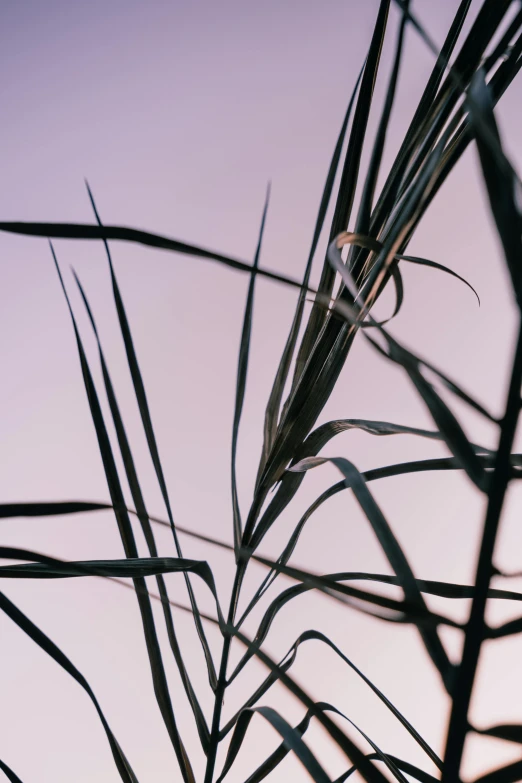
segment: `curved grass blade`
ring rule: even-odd
[[[289,468],[282,481],[276,496],[260,521],[259,538],[254,536],[251,546],[245,549],[246,554],[257,560],[254,552],[261,540],[261,522],[270,526],[280,513],[279,508],[284,508],[289,503],[300,483],[290,485],[284,482],[287,474],[303,477],[305,472],[312,467],[323,464],[328,458],[309,457],[303,459]],[[367,482],[401,475],[421,472],[456,470],[464,470],[458,459],[447,457],[406,462],[369,470],[361,474]],[[306,522],[326,500],[347,488],[345,481],[340,481],[329,488],[318,497],[301,518],[277,562],[281,564],[287,563],[295,548]],[[241,625],[250,612],[273,582],[277,575],[277,571],[271,571],[264,579],[245,610],[238,625]],[[477,452],[487,452],[479,457],[485,469],[493,466],[494,453],[477,445]],[[522,465],[522,455],[512,454],[512,465]],[[421,434],[421,431],[415,432],[411,431],[411,434]],[[429,431],[425,431],[425,437],[429,437]],[[513,477],[519,477],[519,473],[513,473]],[[438,434],[433,432],[434,437]]]
[[[496,223],[498,234],[502,244],[508,269],[511,275],[514,292],[519,306],[522,307],[522,272],[520,262],[522,220],[515,200],[515,179],[512,168],[504,157],[499,164],[498,155],[493,155],[490,142],[485,133],[486,129],[493,136],[502,152],[500,137],[493,112],[493,104],[486,84],[483,69],[475,75],[470,87],[468,103],[470,122],[477,144],[483,174],[489,197],[490,207]]]
[[[239,354],[236,385],[236,393],[233,424],[231,458],[231,482],[233,517],[234,546],[237,559],[242,539],[242,526],[237,489],[236,462],[238,434],[244,400],[248,368],[253,312],[256,275],[259,265],[259,259],[270,195],[270,184],[267,190],[253,267],[248,290],[243,323]]]
[[[408,783],[404,777],[393,763],[354,722],[332,705],[325,702],[318,702],[310,709],[306,713],[300,724],[293,729],[293,738],[302,737],[308,728],[311,720],[318,711],[331,711],[348,721],[366,740],[374,749],[378,758],[386,764],[396,779],[403,783]],[[255,708],[245,708],[239,716],[226,758],[225,765],[216,783],[221,783],[232,766],[238,753],[245,736],[250,721],[249,717],[242,718],[250,715],[250,711],[264,711],[271,708],[261,707]],[[295,750],[285,739],[279,747],[248,780],[261,780],[283,760],[290,750]]]
[[[253,716],[258,713],[267,720],[270,724],[283,738],[283,744],[289,751],[293,751],[314,781],[318,783],[331,783],[331,780],[315,757],[304,743],[300,734],[280,714],[270,707],[260,706],[245,709],[239,717],[226,760],[224,769],[216,783],[220,783],[230,768],[240,748],[248,727]]]
[[[522,760],[519,760],[481,776],[473,781],[473,783],[516,783],[522,779]]]
[[[445,753],[445,774],[451,779],[459,775],[465,739],[468,731],[468,713],[481,646],[486,633],[485,613],[488,590],[493,571],[493,555],[501,513],[510,478],[510,454],[520,414],[520,392],[522,380],[522,328],[519,322],[517,340],[512,363],[512,369],[502,422],[496,459],[488,490],[488,501],[476,571],[476,591],[471,608],[462,657],[457,673]],[[470,103],[470,116],[474,125],[485,180],[491,200],[498,196],[498,202],[491,206],[512,280],[515,297],[519,305],[521,292],[520,257],[522,246],[520,231],[520,217],[515,201],[514,184],[510,173],[506,173],[506,167],[492,162],[489,141],[486,145],[482,127],[477,128],[477,114],[492,134],[498,136],[491,101],[481,73],[474,79],[471,91],[473,99]]]
[[[411,568],[399,544],[383,514],[368,488],[363,477],[351,462],[343,458],[329,458],[331,462],[338,468],[345,478],[346,483],[350,486],[361,508],[369,521],[386,556],[391,566],[400,580],[406,598],[423,611],[428,610],[419,590]],[[420,633],[428,652],[439,672],[447,690],[451,693],[451,681],[453,674],[453,667],[440,641],[436,629],[419,628]]]
[[[95,576],[137,578],[169,573],[194,573],[204,581],[215,599],[218,616],[223,623],[222,616],[213,575],[208,563],[204,561],[163,557],[135,558],[85,561],[65,561],[21,548],[0,546],[0,559],[18,559],[32,561],[26,564],[17,564],[0,567],[0,578],[66,578],[88,576]]]
[[[411,724],[378,688],[363,673],[327,636],[316,630],[309,630],[300,635],[279,664],[286,673],[296,660],[298,650],[302,644],[308,641],[318,641],[327,645],[360,677],[401,723],[437,767],[442,768],[442,761]],[[261,698],[277,679],[271,673],[244,706],[249,707]],[[222,730],[222,738],[233,728],[241,711],[238,711]],[[230,682],[234,679],[232,675]]]
[[[388,348],[388,353],[379,347],[377,343],[363,331],[367,340],[385,356],[405,370],[421,397],[450,450],[462,463],[469,477],[479,489],[485,490],[485,476],[479,459],[456,418],[449,408],[428,381],[423,376],[420,369],[420,360],[411,352],[406,349],[390,336],[383,327],[378,324],[368,315],[369,323],[376,328],[386,341]],[[333,266],[340,274],[344,282],[349,289],[353,289],[354,281],[348,269],[343,264],[337,242],[333,241],[329,247],[328,257]],[[349,318],[353,317],[350,310],[341,301],[337,306],[341,313]]]
[[[398,259],[411,263],[436,269],[452,276],[464,283],[475,295],[480,307],[480,298],[474,287],[463,277],[449,268],[439,263],[421,257],[405,255],[397,255]]]
[[[52,501],[48,502],[29,502],[0,504],[0,518],[34,517],[43,516],[55,516],[106,510],[115,510],[114,506],[109,503],[82,501]],[[230,544],[176,524],[177,532],[226,550],[233,552],[234,548]],[[150,522],[170,528],[170,523],[166,520],[151,515],[147,515]],[[139,512],[129,508],[125,508],[128,513],[139,518]]]
[[[388,615],[376,615],[385,620],[418,624],[419,628],[433,627],[441,623],[456,628],[462,628],[462,626],[446,617],[435,613],[409,599],[399,600],[346,585],[345,581],[364,579],[361,573],[347,572],[319,575],[291,566],[285,566],[258,555],[255,560],[299,582],[299,584],[282,591],[270,604],[264,614],[252,643],[252,647],[243,657],[237,665],[227,684],[233,681],[252,656],[254,650],[263,643],[278,612],[293,599],[309,590],[316,589],[355,609],[375,615],[373,611],[368,612],[364,605],[368,604],[383,608],[396,614]],[[383,581],[377,576],[367,574],[366,578],[378,582]],[[434,587],[434,594],[439,594]],[[425,592],[431,592],[430,588]]]
[[[130,765],[109,726],[98,702],[93,692],[85,678],[58,647],[24,614],[0,591],[0,609],[45,652],[57,662],[69,675],[75,679],[88,694],[95,707],[106,734],[116,766],[124,783],[139,783]],[[15,775],[14,780],[18,780]]]
[[[74,276],[80,291],[97,343],[101,368],[110,409],[125,470],[136,512],[151,558],[158,558],[158,552],[138,477],[130,446],[106,362],[99,335],[90,306],[83,288],[76,274],[73,269]],[[166,586],[162,575],[157,573],[156,578],[159,592],[162,597],[162,605],[168,638],[185,691],[193,712],[202,746],[205,752],[208,750],[209,732],[203,713],[194,690],[184,662],[175,629]]]
[[[311,409],[317,405],[317,410],[321,410],[322,404],[319,397],[327,398],[353,339],[348,330],[338,331],[338,326],[331,322],[326,328],[323,337],[316,347],[314,366],[310,364],[307,382],[304,386],[302,394],[295,391],[292,402],[293,414],[288,410],[288,425],[298,442],[297,432],[306,434],[306,427],[316,418],[317,412]],[[473,55],[479,61],[481,56],[480,47],[487,45],[506,10],[505,3],[497,19],[496,10],[501,6],[488,3],[488,16],[480,13],[481,19],[473,28],[473,36],[469,37],[468,48],[473,47],[475,51]],[[430,190],[424,196],[424,205],[429,203],[431,193],[435,192],[441,177],[449,171],[447,160],[443,157],[432,161],[428,179]],[[291,450],[281,441],[278,451],[274,445],[273,472],[276,476]],[[411,203],[414,210],[414,221],[409,229],[405,239],[409,239],[417,221],[423,213],[425,206],[419,206],[418,193]],[[499,82],[498,96],[504,90],[512,77],[505,70]],[[252,525],[261,505],[257,503],[252,514]],[[451,159],[452,167],[463,150],[459,150]],[[322,381],[314,375],[317,367],[321,368]],[[266,484],[269,485],[272,477],[267,467]],[[290,438],[290,430],[284,435],[287,442]],[[405,216],[401,214],[401,220],[405,222]],[[334,353],[338,355],[334,362]],[[300,414],[297,421],[297,410]]]
[[[386,754],[388,759],[392,761],[397,768],[409,775],[421,783],[439,783],[439,779],[428,773],[420,769],[414,765],[390,754]],[[352,767],[336,779],[333,783],[344,783],[357,769],[356,765]],[[376,753],[366,755],[366,759],[381,760],[380,755]]]
[[[360,429],[370,434],[379,435],[410,434],[436,440],[444,440],[443,436],[437,432],[387,422],[356,419],[342,419],[325,423],[311,432],[302,445],[294,455],[291,466],[282,476],[278,490],[260,520],[253,534],[249,545],[253,550],[257,547],[273,523],[295,495],[303,479],[295,469],[295,465],[300,462],[306,457],[314,456],[336,435],[351,429]],[[488,450],[480,446],[472,446],[478,451],[488,454]]]
[[[121,486],[109,438],[95,387],[74,316],[52,244],[50,244],[52,255],[73,324],[83,379],[110,495],[119,529],[121,540],[127,557],[137,557],[138,553]],[[144,579],[137,579],[136,584],[140,589],[136,591],[157,702],[174,749],[185,783],[195,783],[194,775],[177,727],[171,701],[160,648],[157,636],[153,614]]]
[[[143,380],[137,359],[129,324],[115,273],[107,240],[103,239],[107,257],[118,318],[136,398],[151,457],[167,512],[178,557],[182,557],[182,551],[176,531],[170,500],[160,458]],[[185,579],[190,602],[194,609],[193,618],[202,647],[206,662],[209,680],[212,689],[216,688],[217,680],[213,659],[198,612],[197,603],[187,574]],[[102,225],[89,185],[86,181],[87,192],[98,224],[101,229]]]

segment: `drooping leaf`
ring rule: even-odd
[[[319,631],[309,630],[301,634],[280,662],[279,667],[286,672],[290,669],[296,659],[298,650],[302,644],[308,641],[318,641],[326,645],[336,653],[370,688],[400,722],[430,758],[437,767],[442,768],[441,760],[410,723],[379,689],[363,673],[330,639]],[[277,679],[274,673],[271,673],[252,695],[244,706],[252,706],[263,696]],[[241,712],[237,712],[222,730],[223,738],[235,724]],[[233,674],[229,681],[233,681]]]

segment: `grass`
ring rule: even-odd
[[[0,516],[51,516],[113,508],[126,557],[119,560],[67,562],[25,550],[0,546],[0,557],[18,562],[0,567],[0,577],[35,579],[99,577],[118,581],[136,593],[156,700],[177,759],[179,776],[187,783],[196,781],[167,681],[165,660],[172,654],[191,710],[205,763],[204,783],[221,782],[232,768],[246,736],[255,730],[254,714],[266,720],[280,736],[281,744],[247,779],[251,783],[267,778],[290,752],[295,754],[313,780],[324,783],[332,780],[303,738],[312,720],[319,722],[346,758],[346,770],[335,782],[347,780],[354,771],[371,783],[389,780],[460,781],[465,740],[473,731],[520,744],[522,729],[517,724],[474,729],[468,717],[483,642],[521,632],[521,619],[493,629],[486,622],[487,600],[520,601],[520,593],[492,588],[495,544],[509,482],[521,478],[522,455],[513,453],[522,381],[522,305],[521,222],[518,200],[519,180],[503,150],[493,111],[522,66],[522,12],[512,0],[484,0],[467,35],[462,34],[471,7],[468,0],[460,2],[442,48],[439,52],[405,0],[395,0],[402,12],[398,31],[389,30],[390,0],[381,0],[367,53],[331,160],[302,280],[295,280],[261,266],[263,234],[269,200],[267,193],[253,264],[133,228],[103,225],[89,189],[95,220],[92,225],[0,222],[0,230],[21,235],[104,241],[118,320],[147,445],[166,511],[166,521],[149,516],[131,447],[90,306],[79,279],[75,278],[97,343],[104,389],[97,388],[52,243],[51,250],[72,320],[85,389],[109,491],[110,503],[62,502],[0,505]],[[231,541],[219,541],[175,525],[143,377],[109,248],[109,241],[134,242],[228,266],[250,276],[239,351],[231,449]],[[395,288],[397,315],[403,302],[402,267],[411,262],[456,275],[437,262],[407,255],[407,247],[426,210],[469,144],[477,144],[483,179],[517,306],[519,325],[503,416],[495,418],[477,398],[392,336],[387,323],[374,320],[371,309],[389,284]],[[445,748],[441,758],[408,720],[331,639],[317,631],[305,631],[279,663],[263,647],[277,613],[296,597],[314,589],[351,611],[365,612],[377,621],[413,625],[452,705]],[[461,470],[483,497],[486,506],[474,583],[466,585],[417,579],[373,491],[373,483],[385,477],[437,470]],[[246,390],[256,282],[262,276],[299,291],[295,312],[266,408],[263,443],[254,494],[246,516],[240,510],[236,472],[237,442]],[[315,701],[290,674],[299,647],[312,639],[335,653],[371,689],[422,750],[432,773],[383,750],[332,704]],[[356,340],[366,340],[382,360],[400,367],[434,422],[430,431],[390,422],[342,419],[315,426]],[[313,574],[292,563],[293,552],[308,520],[328,498],[349,489],[373,531],[394,575],[359,572]],[[395,464],[361,473],[349,459],[317,456],[338,433],[355,428],[381,438],[404,433],[445,443],[450,456]],[[411,27],[434,53],[434,66],[397,154],[380,188],[383,151],[400,74],[406,30]],[[329,461],[339,470],[339,481],[317,498],[298,523],[277,560],[260,555],[261,544],[297,494],[307,472]],[[87,691],[101,719],[120,777],[128,783],[137,781],[131,764],[112,732],[89,685],[67,656],[1,592],[0,608]],[[208,716],[200,704],[182,643],[176,632],[173,609],[191,614],[205,659],[213,710]],[[209,563],[185,557],[179,539],[180,531],[232,553],[233,585],[230,597],[219,595]],[[229,685],[255,657],[267,670],[266,679],[226,724],[221,713]],[[496,427],[498,445],[492,450],[470,441],[449,400],[456,400]],[[307,711],[295,727],[269,705],[271,687],[277,681],[299,700]],[[424,596],[471,599],[470,617],[464,624],[429,609]],[[248,569],[254,561],[267,572],[242,614],[237,613]],[[522,779],[522,760],[478,778],[489,783],[506,783]],[[460,663],[451,662],[440,630],[447,625],[464,638]],[[184,604],[170,600],[164,575],[183,573],[187,598]],[[154,526],[167,526],[172,534],[173,557],[158,557]],[[395,35],[394,59],[387,75],[380,72],[381,51],[387,35]],[[161,601],[170,651],[160,645],[152,601]],[[212,595],[214,613],[202,613],[193,587],[198,579]],[[261,623],[252,639],[242,630],[247,616],[264,605]],[[211,625],[218,627],[223,642],[219,659],[213,657],[206,633]],[[281,574],[294,582],[269,603],[264,596]],[[105,393],[117,440],[112,443],[99,401]],[[116,457],[118,449],[133,505],[127,507]],[[374,89],[377,78],[387,83],[384,105],[375,106]],[[149,554],[140,558],[133,525],[140,524]],[[230,655],[233,640],[243,646],[243,654],[231,672]],[[318,290],[310,288],[312,264],[322,260]],[[387,596],[373,589],[383,584],[399,587],[401,597]],[[328,233],[326,257],[317,259],[319,240]],[[377,133],[370,140],[368,130],[371,113],[378,117]],[[11,782],[20,780],[4,761],[1,768]],[[157,593],[150,593],[145,577],[156,577]],[[226,747],[224,766],[217,768],[218,749]],[[334,209],[331,225],[324,225],[331,201]],[[306,297],[314,300],[305,324]]]

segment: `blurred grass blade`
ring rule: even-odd
[[[398,577],[406,598],[423,611],[427,609],[410,566],[386,519],[368,488],[363,477],[351,462],[343,458],[330,458],[330,460],[344,476],[346,482],[351,488],[360,506],[370,523],[387,559]],[[453,668],[435,629],[418,628],[428,652],[439,672],[446,688],[450,693],[453,672]]]
[[[256,714],[261,715],[282,736],[285,747],[294,752],[313,780],[317,783],[331,783],[331,780],[315,757],[304,743],[299,732],[294,729],[280,714],[270,707],[260,706],[246,709],[239,718],[230,746],[225,769],[218,779],[217,783],[221,783],[239,750],[252,717]]]
[[[515,743],[522,744],[522,725],[518,724],[505,724],[493,726],[485,729],[477,729],[474,725],[472,728],[473,732],[480,735],[494,737]]]
[[[0,518],[23,517],[50,516],[66,515],[101,510],[113,509],[112,505],[102,503],[78,501],[58,501],[56,502],[38,502],[6,503],[0,504]]]
[[[69,675],[75,679],[88,694],[95,707],[108,739],[114,760],[122,780],[126,783],[139,783],[130,765],[111,730],[96,698],[87,681],[60,649],[25,615],[2,593],[0,593],[0,609],[43,650],[59,664]],[[16,776],[12,779],[17,780]]]
[[[131,332],[119,287],[115,273],[107,240],[103,240],[109,266],[114,297],[120,328],[125,347],[129,368],[147,442],[161,492],[168,516],[178,557],[182,557],[182,552],[176,530],[166,483],[163,472],[144,385],[135,350]],[[185,574],[185,579],[191,605],[194,611],[193,616],[197,631],[203,650],[207,666],[210,685],[214,689],[218,683],[212,656],[199,614],[196,600],[191,586],[189,577]],[[89,198],[98,224],[101,229],[102,225],[89,184],[86,183]]]
[[[270,195],[270,184],[267,190],[257,245],[248,290],[243,323],[238,363],[236,386],[236,393],[233,424],[231,458],[231,482],[233,517],[234,548],[237,558],[242,538],[242,526],[237,489],[236,460],[238,435],[245,394],[248,366],[253,313],[255,285],[266,218]]]
[[[239,271],[252,274],[252,265],[242,261],[167,237],[128,227],[69,223],[33,222],[24,222],[0,221],[0,231],[26,236],[32,236],[55,239],[101,240],[105,241],[112,240],[126,241],[204,259],[216,261]],[[284,284],[293,288],[302,289],[302,283],[282,274],[259,268],[257,274],[273,281]]]
[[[403,783],[408,782],[389,758],[379,750],[375,744],[361,729],[334,706],[325,702],[318,702],[308,709],[303,719],[292,731],[292,737],[296,740],[302,737],[308,728],[312,718],[320,711],[331,711],[348,721],[366,740],[374,749],[378,758],[386,764],[396,779]],[[249,722],[248,717],[251,713],[250,708],[246,708],[239,717],[229,748],[223,770],[216,783],[221,783],[232,766],[243,741]],[[261,780],[283,760],[290,750],[295,750],[280,730],[280,734],[284,737],[283,742],[278,748],[247,781],[256,780]],[[252,708],[252,712],[271,710],[269,708],[263,707]]]
[[[519,760],[474,779],[473,783],[516,783],[522,779],[522,760]]]
[[[414,765],[390,754],[386,754],[388,759],[392,761],[397,768],[409,775],[421,783],[439,783],[439,779],[428,773],[420,769]],[[357,769],[356,765],[352,767],[336,779],[333,783],[344,783]],[[382,760],[379,754],[375,753],[371,753],[366,756],[367,759],[378,760]]]
[[[152,529],[146,508],[130,446],[106,362],[97,328],[90,306],[83,288],[76,274],[73,269],[74,276],[80,291],[97,343],[103,378],[110,409],[127,478],[132,497],[148,549],[151,558],[158,558],[158,553]],[[205,752],[208,750],[209,734],[205,719],[188,674],[176,634],[165,582],[162,575],[158,574],[156,578],[159,593],[162,598],[162,605],[168,638],[183,684],[187,697],[192,708],[201,742]]]
[[[511,451],[520,414],[520,392],[522,381],[522,328],[519,323],[517,340],[513,356],[511,375],[500,432],[498,448],[488,488],[488,500],[476,570],[475,583],[476,588],[467,626],[463,651],[456,678],[444,758],[444,777],[451,779],[459,775],[464,745],[469,726],[468,713],[482,643],[486,635],[485,613],[489,587],[493,571],[493,554],[502,510],[511,475]]]
[[[52,244],[51,252],[70,314],[74,330],[84,383],[107,482],[123,546],[127,557],[137,557],[138,553],[121,486],[112,450],[95,387],[74,316]],[[160,710],[176,754],[185,783],[195,783],[193,772],[177,727],[172,706],[160,648],[157,636],[152,609],[144,580],[136,579],[136,591],[151,670],[155,693]]]
[[[471,126],[475,135],[483,174],[489,197],[490,207],[496,223],[498,234],[502,244],[506,261],[512,280],[514,292],[520,308],[522,304],[522,281],[521,242],[522,222],[515,198],[515,179],[510,164],[504,158],[503,165],[499,165],[498,157],[494,156],[489,139],[486,135],[486,129],[496,141],[501,152],[500,137],[493,112],[493,104],[486,84],[483,69],[477,73],[472,82],[469,93],[468,104]]]
[[[22,783],[21,779],[14,773],[12,769],[5,764],[1,759],[0,762],[0,770],[2,770],[10,782],[11,783]]]

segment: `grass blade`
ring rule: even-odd
[[[432,268],[436,269],[452,276],[464,283],[475,295],[480,307],[480,299],[478,294],[474,287],[463,277],[449,268],[443,265],[427,259],[414,256],[402,255],[398,255],[399,259],[407,262]]]
[[[60,649],[24,614],[2,593],[0,593],[0,609],[45,652],[57,662],[69,675],[75,679],[88,694],[95,707],[108,739],[114,760],[122,780],[126,783],[139,783],[130,765],[111,730],[96,698],[87,681]],[[18,780],[15,775],[14,780]]]
[[[126,508],[119,478],[104,420],[94,384],[75,319],[52,245],[51,246],[52,255],[73,324],[84,383],[111,499],[125,552],[127,557],[137,557],[137,550],[131,525]],[[156,698],[166,727],[175,751],[185,783],[195,783],[193,772],[176,724],[158,640],[151,606],[144,579],[137,579],[136,586],[140,589],[136,591],[142,622]]]
[[[96,324],[87,298],[78,278],[74,273],[97,343],[103,378],[119,446],[132,497],[151,558],[158,558],[158,553],[151,525],[145,504],[134,461],[120,411],[106,362]],[[193,712],[203,749],[208,751],[209,733],[205,719],[188,674],[176,634],[168,597],[167,589],[162,574],[157,574],[156,579],[161,599],[168,638],[185,691]]]
[[[358,675],[401,723],[433,762],[437,766],[442,769],[442,762],[437,755],[414,728],[411,724],[378,688],[363,673],[330,639],[319,631],[309,630],[300,635],[279,664],[284,667],[284,671],[288,671],[295,661],[297,656],[297,652],[301,645],[309,641],[318,641],[326,645]],[[250,706],[265,694],[275,680],[272,673],[257,690],[254,695],[244,706]],[[223,736],[233,727],[240,713],[238,712],[228,723],[222,732]],[[235,676],[231,676],[230,683]]]
[[[354,200],[361,159],[373,96],[387,24],[390,4],[387,0],[381,0],[369,50],[366,60],[347,150],[333,219],[330,231],[330,240],[341,231],[347,229]],[[311,312],[297,357],[296,366],[291,395],[295,392],[296,387],[302,376],[303,371],[326,319],[323,308],[315,303]],[[318,291],[329,298],[333,289],[334,275],[325,259]],[[289,411],[285,403],[285,413]]]
[[[485,81],[484,72],[480,71],[473,80],[470,89],[468,102],[471,125],[475,135],[484,179],[489,197],[490,207],[496,223],[498,234],[502,244],[506,261],[512,280],[514,292],[520,308],[522,304],[522,274],[520,262],[522,222],[515,198],[515,180],[512,169],[505,157],[499,165],[498,155],[494,155],[486,131],[496,140],[501,152],[500,137],[493,112],[493,104]]]
[[[237,489],[236,464],[237,445],[239,428],[244,400],[248,368],[253,312],[256,275],[259,265],[260,253],[270,195],[270,184],[267,190],[253,267],[248,290],[243,323],[238,363],[236,386],[236,394],[233,425],[231,457],[231,480],[233,520],[234,546],[237,558],[242,539],[242,526]]]
[[[147,442],[164,503],[166,508],[178,557],[182,557],[182,552],[176,530],[166,483],[163,472],[143,380],[139,366],[129,325],[114,269],[107,240],[103,239],[109,266],[114,297],[120,327],[125,347],[129,368]],[[185,574],[185,579],[191,605],[194,610],[193,615],[196,628],[202,647],[206,662],[210,684],[212,689],[216,687],[217,679],[212,656],[199,614],[196,600],[191,586],[189,577]],[[102,228],[102,224],[88,183],[86,183],[87,190],[98,225]]]
[[[124,226],[115,226],[69,223],[6,221],[0,221],[0,231],[19,235],[58,239],[97,240],[110,241],[108,240],[126,241],[172,252],[218,262],[235,270],[250,274],[252,273],[252,265],[246,262],[192,245],[164,236]],[[302,283],[285,275],[259,268],[257,274],[273,281],[298,289],[302,289]],[[313,293],[315,289],[308,289]]]
[[[265,413],[263,449],[259,467],[258,480],[261,474],[273,444],[276,434],[282,397],[293,357],[302,320],[307,291],[312,268],[313,261],[330,201],[344,143],[346,133],[353,106],[365,66],[363,65],[350,99],[338,139],[334,150],[323,192],[317,217],[311,246],[303,279],[303,287],[300,293],[291,328],[280,361]]]
[[[11,783],[22,783],[21,779],[14,773],[12,769],[5,764],[1,759],[0,762],[0,768],[4,773],[10,782]]]

